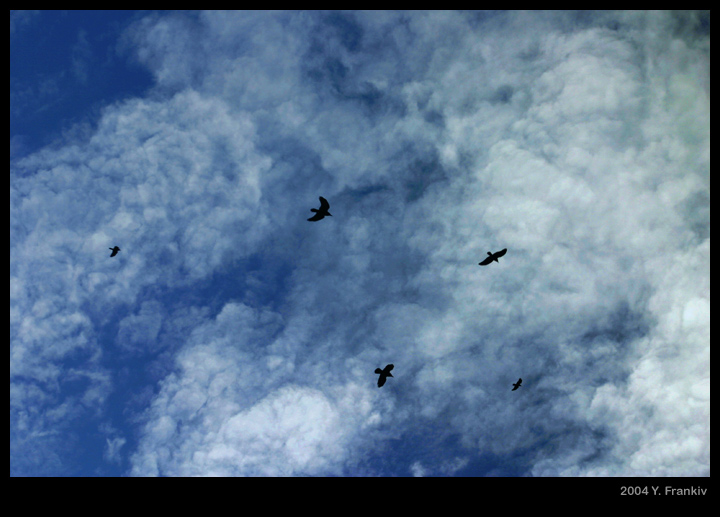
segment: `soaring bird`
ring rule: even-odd
[[[314,208],[310,209],[313,212],[316,214],[307,220],[309,221],[317,221],[322,219],[326,216],[333,216],[329,212],[329,204],[327,200],[321,196],[319,198],[321,204],[319,210]]]
[[[499,262],[497,259],[505,255],[507,251],[506,247],[505,249],[499,251],[495,253],[487,252],[489,256],[486,258],[481,262],[479,262],[479,265],[484,266],[490,264],[492,261]]]
[[[117,254],[121,249],[117,246],[116,246],[112,248],[108,248],[113,251],[112,252],[110,256],[111,257],[113,257],[117,255]]]
[[[394,366],[393,364],[389,364],[382,370],[376,367],[375,373],[380,375],[378,379],[378,387],[382,387],[385,383],[388,376],[393,377],[394,376],[390,373]]]
[[[513,389],[510,391],[514,391],[517,390],[520,386],[521,388],[522,379],[523,378],[519,378],[517,382],[513,384]]]

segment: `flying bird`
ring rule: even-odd
[[[376,367],[375,373],[380,375],[378,379],[378,387],[382,387],[385,383],[388,376],[393,377],[394,376],[390,373],[394,366],[393,364],[389,364],[382,370]]]
[[[329,212],[329,204],[327,200],[321,196],[319,198],[321,204],[319,210],[314,208],[310,209],[313,212],[316,214],[307,220],[309,221],[317,221],[322,219],[326,216],[333,216]]]
[[[513,389],[510,391],[514,391],[517,390],[520,386],[521,388],[522,379],[523,378],[519,378],[517,382],[513,384]]]
[[[486,258],[481,262],[479,262],[479,265],[484,266],[490,264],[492,261],[499,262],[497,259],[505,255],[507,251],[506,247],[505,249],[499,251],[495,253],[487,252],[489,256]]]
[[[113,251],[112,252],[110,256],[111,257],[113,257],[117,255],[117,254],[121,249],[117,246],[116,246],[112,248],[108,248]]]

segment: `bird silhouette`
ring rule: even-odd
[[[514,391],[517,390],[520,386],[521,388],[522,379],[523,378],[519,378],[517,382],[513,384],[513,389],[510,391]]]
[[[484,266],[490,264],[492,261],[499,262],[497,259],[505,255],[507,251],[506,247],[505,249],[499,251],[495,253],[487,252],[489,256],[486,258],[481,262],[479,262],[479,265]]]
[[[333,216],[329,212],[329,204],[327,200],[321,196],[319,198],[321,204],[319,210],[314,208],[310,209],[313,212],[316,214],[307,220],[309,221],[318,221],[322,219],[326,216]]]
[[[112,252],[110,256],[111,257],[113,257],[117,255],[117,254],[121,249],[117,246],[116,246],[112,248],[108,248],[113,251]]]
[[[389,372],[394,368],[394,364],[389,364],[382,370],[376,367],[375,373],[380,375],[378,379],[378,387],[382,387],[385,383],[388,376],[393,378],[393,375]]]

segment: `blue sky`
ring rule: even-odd
[[[710,476],[709,12],[258,12],[10,11],[10,474],[20,476]],[[320,194],[329,200],[333,217],[307,223]],[[379,390],[374,369],[393,362],[395,375]],[[501,262],[479,268],[484,255],[507,247]],[[107,248],[117,245],[123,250],[112,259]],[[519,376],[524,387],[510,391]]]

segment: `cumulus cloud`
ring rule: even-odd
[[[227,304],[214,321],[194,330],[184,350],[178,355],[176,372],[161,381],[161,390],[148,410],[140,448],[133,458],[133,475],[280,475],[342,473],[340,467],[349,455],[346,445],[354,435],[380,421],[369,390],[363,390],[359,383],[336,377],[331,370],[324,372],[319,368],[301,385],[288,382],[293,367],[283,357],[285,346],[283,337],[263,348],[277,322],[275,315],[256,311],[242,304]]]
[[[139,436],[137,443],[114,437],[104,445],[109,462],[127,457],[132,475],[709,475],[709,34],[704,33],[702,17],[659,13],[600,13],[584,18],[565,13],[211,13],[152,15],[135,22],[123,35],[122,48],[153,73],[157,85],[148,96],[106,106],[91,135],[41,150],[11,164],[11,462],[32,438],[50,430],[50,414],[69,422],[109,412],[108,396],[128,403],[122,418]],[[333,217],[313,224],[305,221],[320,194],[330,200]],[[372,371],[392,361],[395,377],[378,391]],[[509,248],[500,263],[477,268],[486,252]],[[36,464],[63,464],[50,441]],[[123,251],[111,261],[106,254],[117,243]],[[136,377],[133,393],[117,396]],[[509,391],[518,377],[524,378],[522,390]]]

